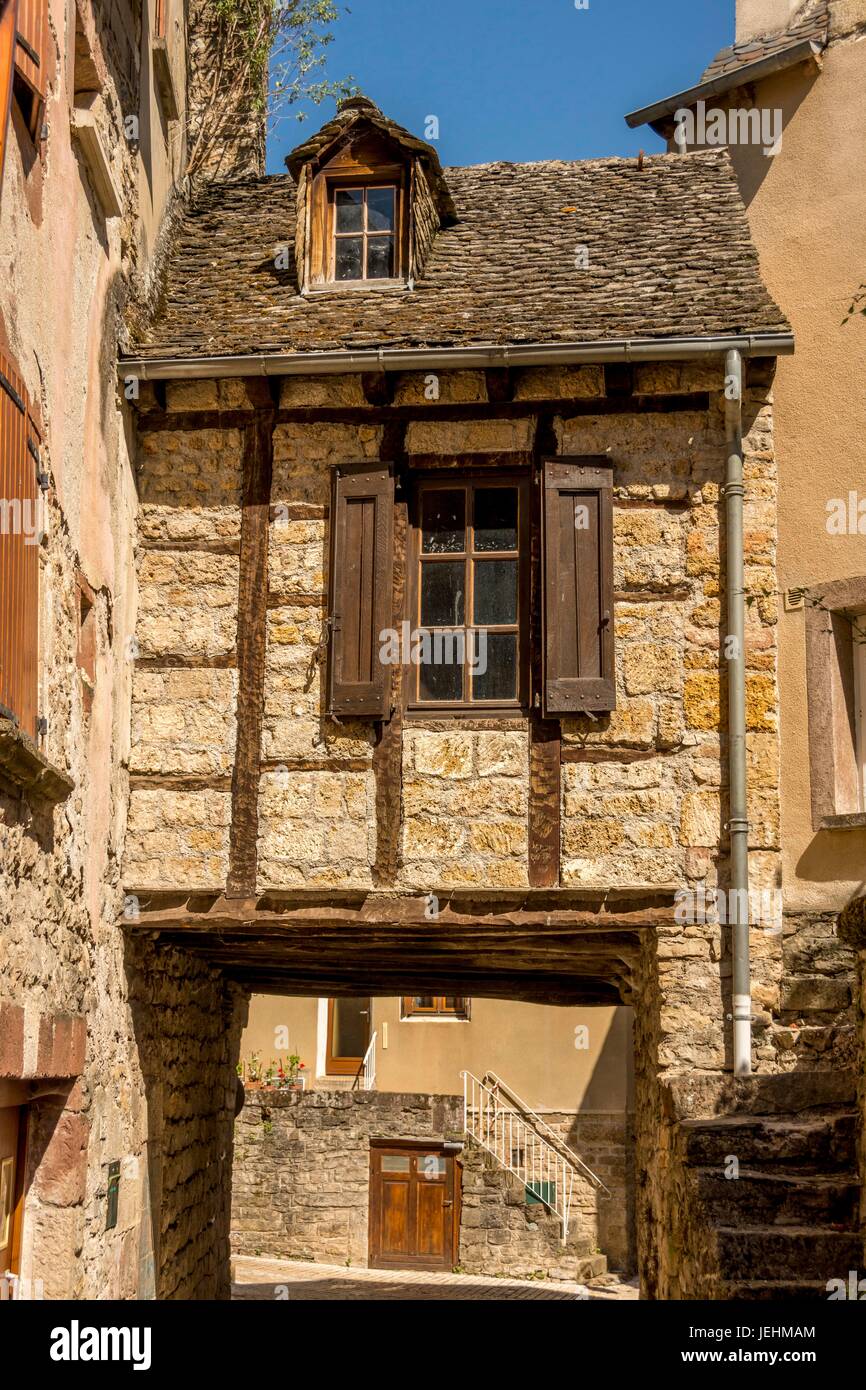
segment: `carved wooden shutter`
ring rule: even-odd
[[[336,469],[332,515],[330,712],[338,715],[383,718],[390,713],[391,669],[380,660],[381,633],[392,626],[394,478],[390,465],[356,465]]]
[[[616,706],[614,650],[613,593],[612,476],[610,463],[605,458],[587,457],[544,461],[543,550],[544,580],[544,659],[543,706],[545,715],[612,711]]]
[[[23,382],[11,363],[0,352],[0,714],[14,718],[25,733],[35,740],[37,723],[39,540],[41,512],[37,479],[38,448]]]

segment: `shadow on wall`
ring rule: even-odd
[[[230,1297],[229,1237],[234,1120],[240,1035],[246,1019],[247,994],[209,966],[179,950],[126,937],[125,964],[136,1047],[143,1080],[147,1118],[145,1195],[141,1227],[140,1274],[159,1299],[226,1299]]]
[[[605,1184],[613,1195],[595,1194],[596,1216],[599,1248],[607,1256],[610,1267],[628,1278],[637,1268],[636,1209],[635,1200],[634,1057],[634,1014],[631,1008],[618,1010],[600,1049],[580,1108],[572,1120],[565,1137],[567,1143]],[[626,1107],[624,1111],[603,1113],[607,1110],[605,1093],[611,1066],[624,1062],[626,1070]]]
[[[800,106],[808,98],[817,79],[820,75],[820,70],[810,71],[807,75],[799,72],[796,77],[790,72],[781,74],[776,80],[760,84],[764,98],[759,108],[763,111],[781,112],[782,152],[786,134]],[[766,156],[760,146],[733,145],[729,148],[744,202],[747,210],[759,192],[775,161],[780,155]]]

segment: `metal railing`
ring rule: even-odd
[[[376,1069],[376,1061],[375,1046],[378,1032],[374,1032],[355,1078],[352,1089],[360,1088],[369,1091],[375,1089]]]
[[[471,1073],[464,1071],[464,1132],[494,1157],[501,1167],[515,1175],[533,1197],[560,1218],[562,1242],[566,1241],[576,1176],[586,1180],[592,1187],[610,1197],[607,1187],[540,1117],[493,1073],[488,1072],[481,1081]]]

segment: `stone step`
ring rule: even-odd
[[[793,1226],[826,1227],[850,1233],[857,1229],[859,1198],[859,1183],[854,1175],[840,1174],[827,1177],[812,1174],[770,1173],[757,1169],[741,1169],[738,1179],[727,1179],[720,1168],[695,1167],[693,1171],[699,1197],[710,1220],[717,1227]]]
[[[825,1282],[815,1281],[794,1281],[749,1280],[723,1283],[720,1287],[719,1297],[725,1300],[748,1301],[826,1301],[829,1297]]]
[[[858,1270],[863,1260],[863,1244],[860,1234],[838,1232],[819,1227],[798,1227],[782,1228],[761,1226],[757,1227],[719,1227],[715,1233],[718,1260],[724,1279],[737,1281],[760,1280],[771,1274],[778,1280],[806,1281],[817,1279],[847,1278],[849,1270]]]
[[[789,1115],[836,1106],[856,1105],[858,1078],[854,1068],[835,1067],[823,1070],[806,1070],[754,1075],[742,1078],[690,1072],[673,1078],[667,1084],[672,1111],[680,1121],[726,1115],[745,1114],[758,1116]]]
[[[853,1109],[841,1108],[836,1110],[807,1113],[796,1116],[756,1116],[740,1115],[682,1121],[681,1128],[688,1162],[697,1166],[724,1165],[729,1156],[736,1156],[742,1165],[812,1165],[822,1171],[854,1168],[856,1151],[857,1115]]]

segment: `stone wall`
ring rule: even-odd
[[[120,864],[126,835],[128,779],[158,770],[227,772],[234,743],[234,676],[230,668],[168,673],[134,667],[136,482],[131,411],[116,377],[121,310],[132,296],[141,310],[153,286],[153,255],[182,165],[184,122],[169,120],[154,78],[148,7],[126,0],[49,0],[45,137],[34,150],[15,108],[10,118],[0,210],[0,345],[18,367],[40,426],[40,466],[49,479],[40,549],[39,708],[48,730],[29,755],[36,770],[30,780],[14,780],[22,760],[0,757],[0,1088],[3,1105],[23,1107],[29,1143],[20,1270],[24,1281],[42,1280],[46,1298],[218,1297],[227,1292],[227,1187],[219,1163],[230,1164],[238,1000],[213,970],[179,954],[125,942]],[[148,651],[148,598],[197,650],[219,651],[220,617],[183,604],[196,575],[152,552],[153,585],[145,596],[140,639]],[[88,50],[88,76],[100,89],[95,113],[122,202],[121,216],[106,218],[81,151],[73,145],[70,116],[81,74],[75,59],[77,29],[79,62]],[[173,874],[220,875],[219,811],[194,804],[183,823],[196,862],[170,865]],[[132,825],[142,827],[139,877],[160,879],[171,809],[152,799],[134,807]],[[162,446],[163,469],[150,474],[141,515],[142,545],[179,516],[170,504],[175,473],[184,469]],[[184,64],[183,5],[168,4],[170,62]],[[118,1222],[106,1230],[108,1170],[120,1164]],[[234,500],[226,458],[209,476],[228,513]],[[84,593],[92,605],[87,621],[93,669],[80,646]],[[136,727],[129,729],[133,671],[138,693]],[[139,115],[138,139],[125,138],[124,119]],[[211,568],[235,564],[230,553],[216,553]],[[184,516],[182,542],[194,535],[194,522]],[[170,631],[158,650],[172,650]]]
[[[233,1253],[367,1265],[370,1138],[463,1140],[461,1097],[319,1090],[298,1095],[251,1091],[236,1122],[232,1217]],[[523,1275],[543,1274],[555,1278],[588,1278],[605,1271],[605,1255],[613,1268],[627,1273],[633,1267],[632,1178],[629,1124],[625,1116],[587,1114],[543,1117],[567,1139],[612,1191],[612,1200],[600,1200],[589,1184],[576,1179],[568,1242],[562,1247],[559,1220],[540,1204],[527,1205],[523,1187],[478,1146],[468,1143],[458,1159],[463,1193],[458,1265],[467,1273]]]
[[[609,717],[563,719],[562,887],[713,887],[724,884],[726,774],[724,661],[720,662],[724,533],[719,484],[724,458],[723,404],[717,367],[637,367],[634,389],[646,397],[708,392],[710,409],[567,416],[570,403],[600,398],[606,389],[600,367],[514,372],[515,401],[562,401],[562,417],[552,414],[558,452],[608,455],[614,462],[617,711]],[[376,850],[372,722],[328,720],[324,684],[331,478],[333,467],[381,457],[385,428],[356,375],[323,379],[289,377],[280,382],[280,409],[310,411],[308,418],[277,422],[273,436],[268,608],[258,838],[258,891],[308,886],[370,887]],[[233,664],[240,441],[234,428],[171,431],[171,412],[239,408],[253,403],[243,382],[169,383],[166,388],[167,426],[144,433],[140,462],[143,511],[139,656],[168,664]],[[520,720],[485,729],[437,728],[435,719],[413,719],[403,732],[399,885],[415,891],[474,884],[506,889],[528,885],[528,736]],[[778,743],[776,679],[775,476],[769,386],[757,375],[746,402],[747,658],[752,886],[777,887],[779,879]],[[483,372],[451,372],[438,377],[438,404],[478,405],[477,419],[444,421],[431,414],[422,373],[397,376],[393,403],[418,409],[405,428],[405,457],[434,456],[447,466],[469,453],[495,450],[504,463],[526,464],[538,426],[538,418],[484,418],[488,399]],[[718,931],[676,932],[682,980],[694,1004],[694,982],[715,980]],[[691,1049],[703,1065],[723,1059],[719,1010],[695,1005],[692,1011],[703,1042]],[[777,987],[781,952],[769,937],[761,943],[758,985]],[[224,710],[215,735],[230,744],[232,707],[229,683],[212,697]],[[195,857],[184,836],[182,817],[174,837],[175,858]],[[169,770],[148,747],[141,770]],[[328,408],[357,411],[352,423],[327,419]],[[150,858],[134,834],[130,862]]]

